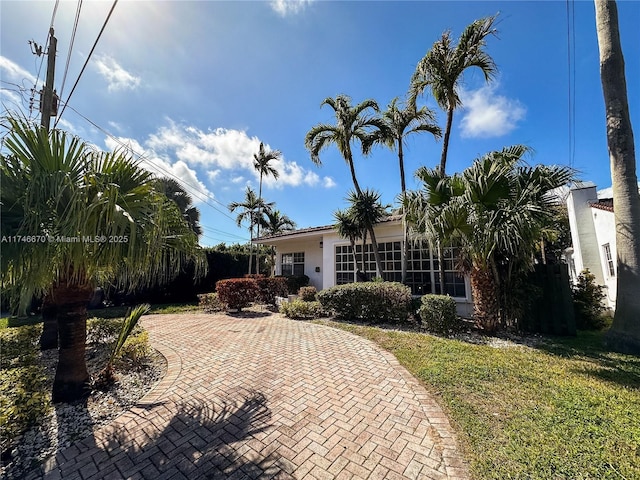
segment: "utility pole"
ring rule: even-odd
[[[54,88],[55,61],[57,45],[57,40],[55,36],[53,27],[51,27],[49,33],[50,37],[47,62],[47,68],[46,83],[42,91],[41,104],[41,124],[46,130],[48,133],[50,126],[50,119],[52,115],[56,115],[57,99],[55,95]]]

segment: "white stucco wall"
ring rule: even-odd
[[[585,188],[576,188],[571,190],[568,195],[567,202],[568,213],[573,247],[573,259],[575,263],[575,269],[578,274],[588,268],[590,272],[594,275],[598,284],[604,285],[605,283],[600,256],[600,249],[593,220],[592,211],[589,202],[597,202],[597,194],[595,186],[589,186]]]
[[[282,254],[304,252],[304,274],[309,277],[309,284],[316,287],[319,292],[323,287],[323,283],[322,279],[323,271],[323,250],[320,246],[320,240],[316,239],[306,239],[292,240],[277,245],[276,266],[276,275],[282,274],[281,270],[282,262]],[[316,273],[316,267],[320,267],[320,271]]]
[[[604,210],[596,208],[591,208],[592,219],[599,248],[599,257],[604,281],[603,285],[606,287],[607,301],[610,308],[615,310],[615,303],[617,291],[617,257],[615,231],[615,222],[614,213]],[[604,245],[609,244],[614,265],[615,275],[610,275],[604,251]]]

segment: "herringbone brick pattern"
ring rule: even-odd
[[[155,346],[169,359],[168,374],[140,404],[89,438],[59,453],[48,463],[45,478],[71,480],[134,479],[406,479],[466,479],[468,474],[447,418],[423,387],[401,367],[395,358],[361,337],[324,326],[289,320],[266,312],[251,318],[197,314],[146,316],[143,321]]]

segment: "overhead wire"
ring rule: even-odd
[[[94,122],[79,112],[74,107],[68,106],[72,111],[89,123],[94,127],[106,135],[119,145],[130,152],[141,160],[145,160],[153,164],[154,167],[159,170],[165,175],[176,180],[181,184],[190,187],[191,193],[199,200],[227,218],[235,222],[235,219],[208,201],[213,201],[226,208],[228,207],[218,200],[205,193],[200,191],[198,186],[192,184],[176,176],[174,173],[157,163],[152,161],[146,154],[142,154],[134,150],[132,146],[123,142],[117,137],[107,130]],[[220,230],[215,233],[222,233],[229,236],[245,240],[245,237]]]
[[[118,0],[114,0],[114,2],[104,22],[96,39],[78,76],[73,86],[69,95],[64,103],[64,105],[57,118],[54,124],[54,128],[56,127],[66,108],[84,72],[99,41],[118,2]]]
[[[567,37],[567,52],[568,78],[567,82],[568,90],[568,144],[569,166],[573,167],[575,156],[575,5],[573,0],[566,0]]]
[[[74,45],[75,39],[76,34],[79,22],[79,18],[82,6],[82,0],[78,0],[78,3],[70,40],[70,43],[64,70],[63,77],[60,89],[59,97],[63,97],[64,90],[72,53]]]

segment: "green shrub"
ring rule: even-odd
[[[38,341],[41,331],[41,325],[10,328],[0,331],[0,452],[10,448],[16,438],[38,422],[51,408],[50,393],[47,388],[46,373],[43,367],[38,364]]]
[[[117,353],[117,359],[122,360],[127,360],[132,364],[137,365],[141,363],[141,361],[149,356],[151,352],[147,331],[143,331],[136,335],[129,336]]]
[[[207,293],[198,295],[199,305],[205,313],[212,313],[224,311],[226,307],[223,302],[221,302],[217,293],[213,292],[214,293]]]
[[[281,297],[286,296],[288,291],[286,281],[283,277],[267,277],[261,276],[254,279],[257,285],[259,291],[257,301],[264,304],[275,305],[277,296]]]
[[[463,324],[461,319],[457,316],[455,300],[449,296],[428,294],[421,297],[421,305],[419,309],[419,313],[422,328],[430,332],[440,334],[448,334],[460,330]]]
[[[318,293],[318,299],[325,310],[333,312],[338,318],[349,319],[362,319],[375,322],[390,321],[407,321],[411,308],[411,293],[409,287],[397,282],[360,282],[331,287]]]
[[[250,278],[237,278],[233,279],[221,280],[216,283],[216,291],[221,302],[227,305],[228,308],[240,311],[245,307],[249,306],[252,302],[258,298],[259,290],[255,280]]]
[[[306,275],[287,275],[283,276],[278,276],[275,278],[284,278],[286,282],[287,288],[287,294],[297,294],[300,288],[308,285],[309,281],[309,277]]]
[[[285,317],[293,319],[316,319],[327,315],[319,301],[304,301],[300,299],[296,299],[290,302],[284,302],[280,307],[280,311]]]
[[[605,297],[605,288],[595,282],[595,276],[586,268],[578,277],[577,285],[575,285],[572,292],[576,323],[576,327],[581,330],[601,330],[609,324],[609,320],[605,314],[606,310],[603,301]]]
[[[316,287],[312,286],[306,286],[300,288],[298,294],[301,300],[307,302],[312,302],[317,300],[317,291]]]

